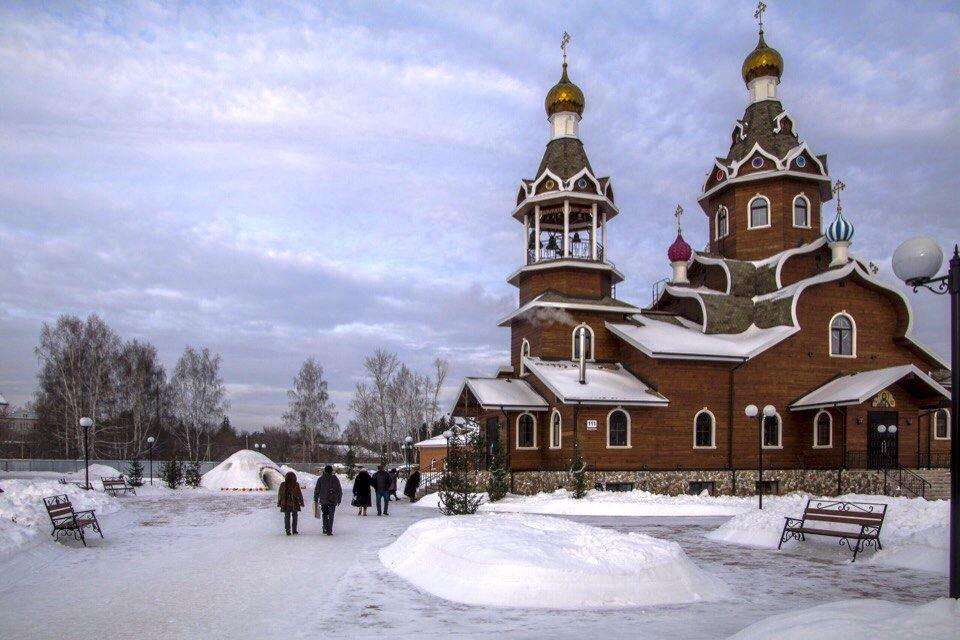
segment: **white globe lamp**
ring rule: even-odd
[[[908,284],[934,277],[939,271],[943,262],[943,253],[940,247],[933,239],[926,237],[914,237],[903,242],[895,251],[892,258],[892,267],[896,276]]]
[[[746,416],[750,418],[753,418],[757,416],[759,412],[757,406],[753,404],[750,404],[745,407],[744,411]]]
[[[768,404],[763,408],[763,413],[765,417],[773,417],[776,413],[776,408],[772,405]]]

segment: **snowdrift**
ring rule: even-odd
[[[97,489],[102,489],[101,480],[104,477],[110,478],[126,474],[115,468],[107,465],[99,464],[92,464],[88,466],[91,486]],[[66,474],[62,477],[71,482],[84,482],[86,478],[84,468],[78,471],[73,473]]]
[[[899,640],[903,638],[923,638],[927,640],[954,640],[960,636],[960,605],[954,600],[943,598],[924,605],[907,605],[872,599],[843,600],[774,616],[748,626],[728,640],[808,640],[813,637],[822,640]]]
[[[886,503],[888,507],[881,534],[881,540],[884,548],[863,561],[882,565],[947,574],[949,539],[948,522],[949,501],[931,501],[921,498],[909,498],[868,495],[848,494],[839,498],[843,500]],[[765,498],[763,512],[755,509],[732,518],[706,536],[712,540],[754,547],[776,549],[786,516],[800,517],[809,496],[797,493],[785,496]],[[835,539],[809,536],[805,545],[816,544],[837,548]],[[795,547],[798,542],[790,541],[783,548]]]
[[[522,608],[580,609],[609,609],[694,602],[723,598],[730,593],[724,583],[695,566],[676,543],[636,533],[626,534],[557,518],[518,514],[488,514],[433,518],[413,524],[396,541],[379,552],[380,560],[387,568],[419,588],[438,597],[471,605]]]
[[[203,475],[201,479],[201,486],[208,489],[224,491],[265,491],[269,489],[276,489],[283,480],[283,475],[278,466],[265,455],[251,450],[240,450]]]

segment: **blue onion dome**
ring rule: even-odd
[[[855,230],[853,224],[846,219],[843,215],[842,210],[838,209],[835,219],[827,228],[825,234],[828,241],[832,243],[837,242],[850,242],[854,235]]]

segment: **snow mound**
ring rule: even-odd
[[[43,502],[44,497],[67,494],[75,510],[94,509],[98,515],[114,513],[120,509],[121,504],[118,499],[102,492],[94,491],[86,491],[74,485],[62,485],[55,481],[13,479],[0,482],[0,488],[4,489],[0,496],[0,552],[19,546],[35,536],[39,531],[49,531],[49,518]]]
[[[201,479],[201,486],[208,489],[224,491],[265,491],[271,488],[276,488],[283,479],[283,475],[277,465],[264,454],[250,450],[240,450],[203,475]]]
[[[724,583],[692,564],[678,544],[637,533],[627,534],[552,517],[516,514],[435,517],[413,524],[392,544],[379,551],[380,561],[390,570],[421,589],[440,598],[472,605],[523,608],[579,609],[609,609],[694,602],[724,598],[730,592]]]
[[[960,604],[954,600],[943,598],[924,605],[907,605],[872,599],[844,600],[773,616],[749,626],[730,638],[730,640],[807,640],[814,637],[820,640],[899,640],[903,638],[922,638],[928,640],[954,640],[960,636]]]
[[[99,464],[92,464],[88,466],[91,486],[102,490],[101,479],[105,477],[110,478],[114,478],[124,474],[115,468],[107,465]],[[67,474],[63,476],[68,482],[84,482],[86,478],[84,468],[76,472]]]
[[[947,528],[949,501],[931,501],[921,498],[910,498],[869,495],[847,494],[838,499],[851,501],[884,503],[888,505],[880,538],[884,548],[864,561],[881,565],[947,574],[949,537]],[[747,546],[776,549],[786,516],[800,517],[807,502],[808,495],[796,493],[785,496],[765,498],[763,512],[755,509],[733,517],[715,530],[705,534],[708,539]],[[836,540],[811,535],[804,544],[819,544],[837,548]],[[797,541],[788,541],[783,548],[796,547]]]

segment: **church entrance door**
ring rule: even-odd
[[[878,469],[894,468],[898,466],[898,446],[899,440],[898,411],[869,411],[868,416],[868,467]]]

